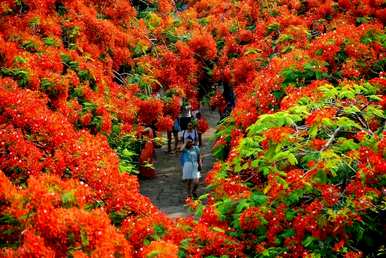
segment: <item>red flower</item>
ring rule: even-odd
[[[335,108],[325,108],[321,110],[317,110],[311,113],[312,114],[308,116],[305,123],[306,123],[306,125],[310,127],[317,123],[323,122],[321,121],[326,118],[330,119],[334,117],[336,115],[337,109]]]
[[[216,43],[211,35],[208,33],[196,32],[193,36],[189,43],[190,48],[197,54],[203,58],[209,60],[213,59],[216,55],[217,52]]]
[[[332,206],[339,202],[340,198],[340,192],[338,188],[336,186],[332,185],[322,185],[318,188],[320,189],[322,193],[322,197],[326,204],[331,207]]]
[[[86,127],[89,126],[92,120],[93,116],[90,112],[85,113],[81,118],[81,121],[82,125]]]
[[[326,143],[326,141],[321,139],[313,139],[311,143],[312,147],[317,150],[321,150]]]
[[[173,120],[170,116],[166,116],[164,117],[160,117],[157,122],[156,126],[159,131],[170,131],[172,129],[174,121]]]
[[[284,139],[289,137],[290,135],[291,134],[295,132],[296,131],[292,128],[288,127],[282,127],[278,128],[272,128],[266,131],[264,134],[267,140],[272,142],[276,144],[281,142]]]
[[[143,125],[149,126],[153,123],[157,121],[158,117],[163,114],[162,113],[163,105],[161,101],[157,99],[151,98],[152,99],[138,101],[138,105],[139,109],[138,114],[138,118],[139,122],[145,124]]]
[[[354,251],[350,251],[344,254],[344,258],[359,258],[363,257],[363,253],[359,251],[355,252]]]
[[[240,226],[242,230],[251,231],[256,230],[261,224],[261,219],[260,221],[261,213],[261,212],[259,208],[255,207],[250,207],[243,211],[240,216]]]
[[[333,250],[336,252],[338,252],[343,248],[345,244],[345,240],[343,239],[341,240],[334,245]]]
[[[203,133],[207,131],[209,127],[208,123],[205,118],[202,118],[198,120],[197,125],[197,130],[201,133]]]

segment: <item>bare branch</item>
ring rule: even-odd
[[[336,136],[339,132],[341,129],[341,127],[338,127],[331,136],[327,143],[326,143],[320,151],[321,152],[327,149],[331,144],[334,140]]]

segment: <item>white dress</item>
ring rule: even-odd
[[[197,158],[198,160],[197,153],[193,148],[191,150],[187,150],[188,156],[189,154],[189,159],[184,162],[183,169],[183,174],[182,178],[183,180],[192,179],[198,179],[201,177],[200,172],[198,169],[198,165]]]

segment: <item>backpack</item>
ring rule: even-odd
[[[181,126],[180,125],[179,118],[177,118],[174,122],[173,127],[173,131],[177,131],[177,132],[181,131]]]

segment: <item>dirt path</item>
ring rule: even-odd
[[[184,207],[184,203],[186,196],[186,191],[183,183],[181,179],[182,173],[179,161],[179,154],[166,154],[167,146],[163,146],[162,148],[156,150],[156,155],[157,159],[155,165],[157,171],[157,175],[154,179],[140,180],[142,194],[150,198],[154,204],[171,217],[174,218],[188,215],[189,213],[186,207]],[[203,183],[207,171],[211,169],[213,163],[213,159],[211,155],[211,142],[208,141],[214,134],[215,130],[215,126],[219,118],[217,113],[206,110],[202,110],[202,114],[208,121],[210,128],[203,136],[203,142],[204,146],[201,148],[203,161],[203,166],[202,177],[200,181],[200,186],[198,190],[199,194],[205,193],[205,187]]]

